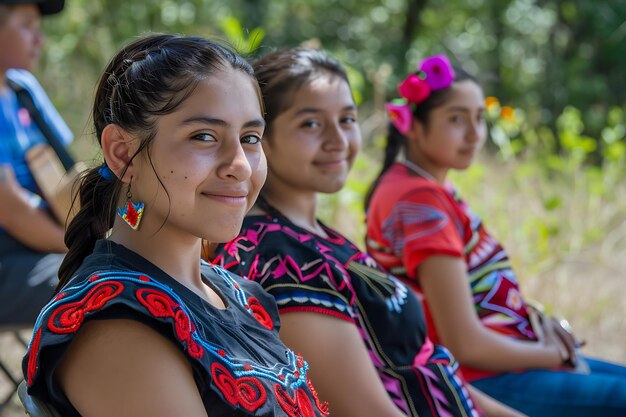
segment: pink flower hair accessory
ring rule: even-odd
[[[389,103],[386,103],[386,110],[391,122],[401,134],[405,134],[410,130],[413,118],[412,110],[411,106],[419,104],[427,99],[433,91],[440,90],[448,87],[454,82],[455,76],[455,72],[448,58],[444,55],[434,55],[423,60],[418,67],[418,72],[410,74],[398,85],[398,90],[402,99],[396,99]]]
[[[443,89],[449,87],[453,82],[455,78],[455,72],[448,58],[444,55],[434,55],[422,61],[419,70],[426,74],[425,80],[433,91]]]
[[[411,129],[412,121],[412,111],[410,106],[405,99],[396,99],[391,102],[385,104],[388,116],[391,122],[401,134],[405,134]]]
[[[425,100],[431,93],[431,87],[428,82],[421,78],[416,74],[410,74],[403,82],[399,84],[398,88],[399,94],[410,103],[419,103]]]

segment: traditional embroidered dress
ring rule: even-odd
[[[493,330],[518,339],[536,340],[529,321],[528,313],[506,251],[485,229],[480,219],[458,196],[452,188],[442,186],[421,176],[412,175],[405,165],[397,163],[383,176],[372,198],[367,216],[367,251],[385,268],[404,280],[420,293],[419,278],[416,274],[417,267],[430,256],[440,254],[462,258],[466,264],[470,287],[476,311],[482,323]],[[464,376],[470,381],[496,373],[462,367]],[[428,308],[428,300],[424,300],[430,337],[437,343],[439,339]]]
[[[137,320],[151,327],[174,342],[189,360],[197,386],[209,416],[270,416],[311,417],[325,415],[327,406],[319,403],[307,376],[308,365],[303,359],[284,346],[278,337],[279,319],[274,301],[258,285],[235,276],[218,267],[202,264],[202,277],[224,300],[226,309],[218,309],[139,255],[111,241],[101,240],[65,288],[43,309],[34,329],[34,335],[22,365],[30,394],[53,404],[63,416],[80,416],[68,400],[53,376],[61,357],[83,324],[89,320],[122,319]]]
[[[278,213],[270,216],[249,216],[245,220],[240,236],[227,244],[219,246],[214,262],[262,285],[276,300],[280,314],[292,312],[309,312],[329,315],[353,324],[358,330],[371,359],[390,397],[399,409],[409,416],[479,416],[457,371],[457,364],[443,347],[433,345],[426,336],[426,328],[420,302],[406,286],[392,276],[382,272],[373,260],[336,231],[325,227],[328,238],[319,236],[299,227]]]

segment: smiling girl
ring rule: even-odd
[[[274,301],[256,284],[200,262],[202,238],[218,243],[235,237],[266,176],[266,163],[261,144],[265,124],[257,83],[248,62],[220,45],[201,38],[155,35],[139,39],[122,49],[107,66],[98,86],[92,113],[105,164],[88,172],[80,186],[80,210],[68,228],[65,241],[70,250],[61,267],[58,295],[41,311],[23,367],[30,394],[54,405],[65,416],[320,416],[326,413],[307,377],[308,364],[281,343],[278,336],[279,321]]]
[[[556,321],[545,317],[534,326],[506,252],[485,228],[481,220],[458,195],[447,179],[448,171],[467,169],[486,140],[484,99],[481,87],[466,72],[452,68],[446,56],[434,56],[423,61],[417,72],[409,75],[398,87],[402,98],[387,105],[391,121],[382,173],[374,184],[368,200],[367,219],[367,247],[372,256],[388,270],[400,277],[423,297],[428,320],[429,336],[449,348],[463,366],[463,373],[472,384],[497,399],[532,416],[617,416],[626,413],[626,368],[578,356],[575,338]],[[402,149],[405,157],[401,163],[395,160]]]

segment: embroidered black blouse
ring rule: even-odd
[[[42,311],[36,323],[32,339],[22,365],[30,394],[52,404],[65,416],[80,416],[53,377],[61,357],[82,325],[89,320],[117,319],[122,318],[140,321],[176,343],[190,362],[198,389],[209,414],[219,416],[323,416],[327,411],[325,404],[320,404],[307,377],[307,363],[283,345],[278,336],[279,320],[275,302],[255,283],[245,280],[222,269],[202,263],[202,277],[225,301],[226,309],[218,309],[141,256],[114,242],[101,240],[68,284]]]

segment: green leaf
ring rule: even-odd
[[[242,25],[240,21],[236,18],[231,16],[222,20],[220,26],[222,30],[232,44],[240,47],[245,41],[244,33]]]
[[[552,196],[545,199],[544,200],[543,204],[545,209],[551,211],[561,206],[562,202],[562,200],[557,196]]]

